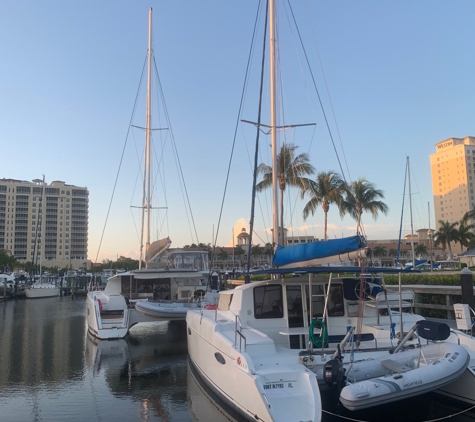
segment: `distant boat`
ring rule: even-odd
[[[55,297],[59,296],[60,288],[51,282],[43,280],[44,275],[42,272],[42,262],[45,245],[44,241],[45,239],[45,218],[44,214],[45,200],[45,178],[43,174],[42,185],[42,193],[41,204],[39,210],[38,218],[40,218],[40,224],[41,242],[39,246],[40,264],[40,273],[39,280],[35,281],[35,283],[29,287],[25,289],[25,296],[30,299],[43,298]],[[38,183],[42,180],[36,179]]]
[[[152,47],[152,8],[149,12],[148,80],[147,95],[146,143],[144,173],[142,227],[140,247],[142,251],[144,228],[146,238],[145,269],[141,269],[142,255],[139,260],[139,269],[125,272],[118,272],[108,279],[104,291],[90,291],[87,296],[87,320],[89,333],[100,339],[113,339],[125,337],[132,326],[138,323],[148,321],[185,319],[188,307],[197,307],[204,303],[202,299],[206,296],[211,301],[215,293],[206,291],[209,274],[208,252],[203,250],[183,249],[170,250],[171,242],[169,237],[150,243],[150,229],[149,224],[151,208],[150,187],[151,117],[149,111],[151,107],[151,68],[153,60]]]
[[[1,273],[0,276],[0,298],[2,299],[5,297],[9,297],[13,294],[14,288],[15,278],[13,274],[9,274]]]

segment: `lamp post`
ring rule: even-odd
[[[432,233],[430,228],[428,231],[429,244],[430,252],[430,272],[434,271],[433,270],[433,262],[432,245]]]

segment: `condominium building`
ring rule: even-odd
[[[31,182],[4,178],[0,180],[0,248],[11,254],[20,262],[37,261],[34,257],[41,257],[45,266],[53,266],[79,268],[87,259],[88,225],[88,199],[89,193],[87,188],[69,185],[61,181],[54,181],[49,184],[45,184],[43,193],[43,181],[38,179]]]
[[[430,156],[435,219],[436,223],[440,220],[452,222],[457,222],[461,220],[466,212],[475,208],[475,195],[474,191],[475,175],[475,137],[468,137],[462,138],[450,138],[436,144],[436,152]]]

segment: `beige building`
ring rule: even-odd
[[[42,256],[43,265],[75,268],[84,267],[83,263],[87,261],[88,225],[88,199],[89,193],[87,188],[69,185],[61,181],[54,181],[50,184],[45,184],[44,225],[43,231],[41,225],[40,211],[43,197],[43,181],[38,179],[32,182],[4,178],[0,180],[0,247],[12,255],[21,262],[32,261],[35,249],[37,257]],[[41,236],[44,232],[44,241],[42,242]]]
[[[468,136],[464,138],[450,138],[436,144],[436,152],[430,156],[435,219],[437,228],[439,220],[453,222],[457,222],[461,220],[465,213],[475,208],[475,195],[474,191],[475,175],[475,137]]]

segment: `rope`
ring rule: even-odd
[[[470,411],[475,409],[475,406],[472,406],[469,408],[456,413],[438,418],[421,421],[419,422],[436,422],[445,420],[453,418]],[[325,410],[322,409],[322,413],[323,413],[343,419],[351,421],[360,422],[367,422],[369,421],[344,416]]]
[[[390,338],[391,340],[396,339],[395,327],[396,325],[395,323],[391,323],[390,326]],[[402,334],[401,332],[401,336],[402,337]],[[403,339],[401,338],[401,340]]]
[[[327,327],[324,321],[314,318],[311,323],[309,329],[309,338],[313,345],[317,348],[323,348],[328,346],[328,332]],[[314,330],[315,326],[319,326],[321,329],[320,335],[316,337],[314,334]]]

